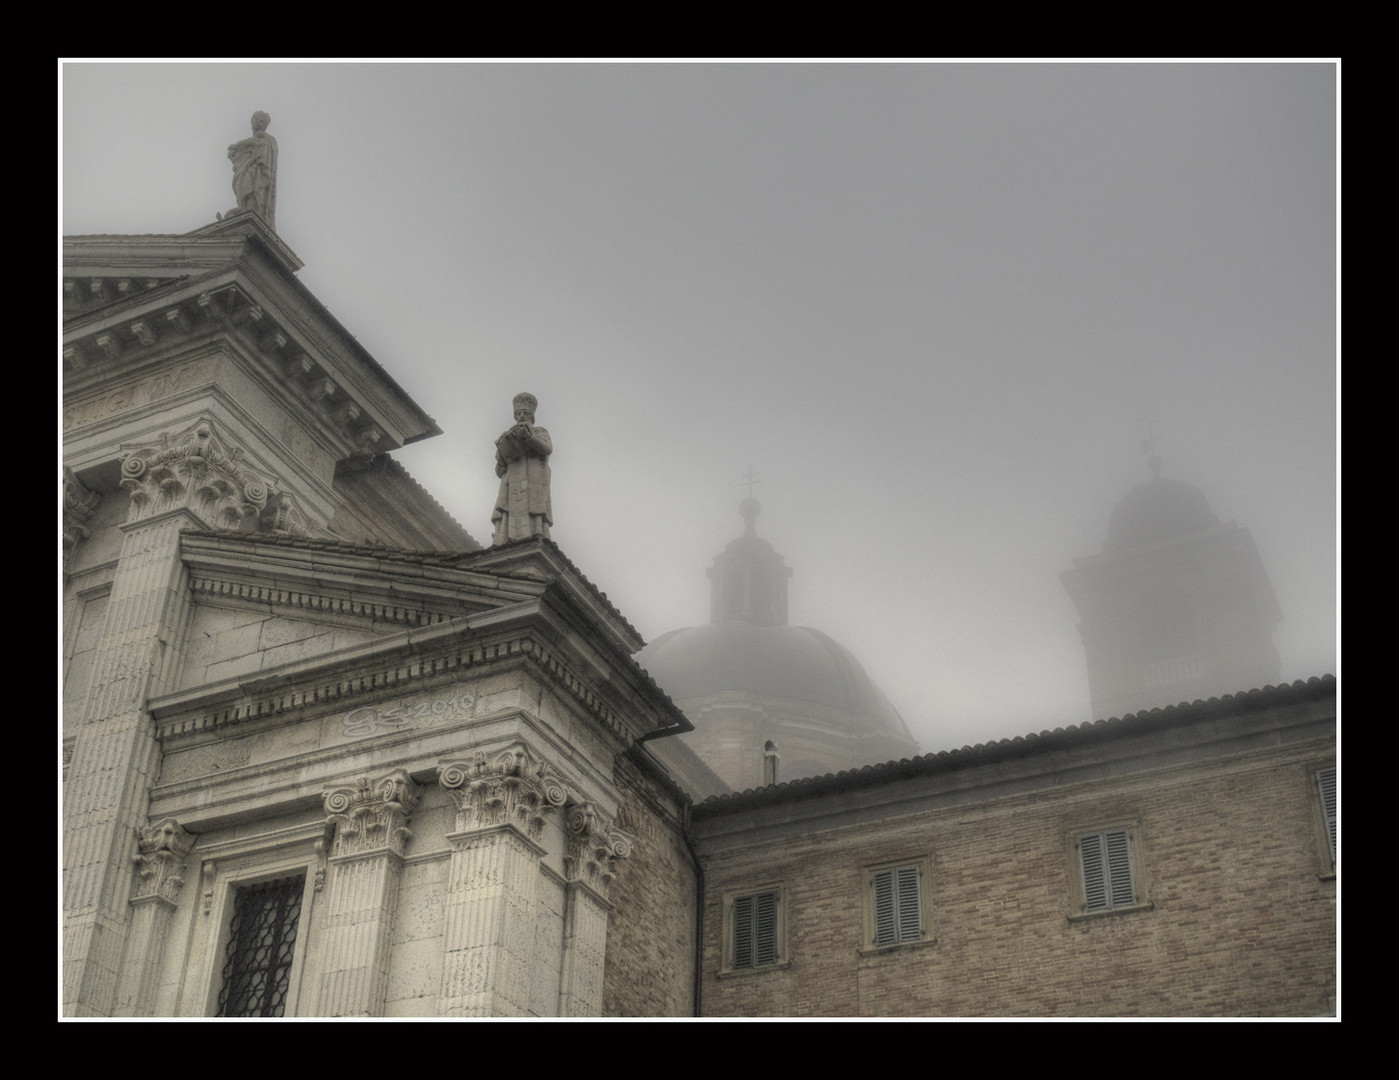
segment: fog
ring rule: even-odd
[[[819,628],[853,650],[929,751],[1088,720],[1087,680],[1074,609],[1058,577],[1076,557],[1101,551],[1113,505],[1149,474],[1141,444],[1149,438],[1168,476],[1200,486],[1218,517],[1251,529],[1284,617],[1275,637],[1286,680],[1336,669],[1336,67],[1332,64],[471,64],[226,64],[65,64],[61,70],[62,233],[184,233],[234,205],[226,150],[264,109],[279,145],[277,231],[306,264],[299,276],[445,431],[395,455],[480,542],[489,543],[495,437],[511,424],[511,396],[531,390],[553,441],[554,540],[647,637],[708,619],[707,565],[739,532],[744,473],[757,472],[758,530],[792,565],[790,621]]]

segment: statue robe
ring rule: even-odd
[[[548,456],[552,453],[552,444],[547,430],[534,426],[528,439],[516,440],[513,428],[497,440],[496,473],[501,479],[492,520],[495,525],[493,543],[497,544],[537,536],[548,537],[552,520]]]

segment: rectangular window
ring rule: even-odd
[[[783,886],[779,883],[747,889],[742,892],[727,892],[723,894],[724,950],[721,973],[730,973],[751,971],[785,965],[786,961]]]
[[[234,907],[217,1015],[235,1017],[279,1017],[284,1015],[305,883],[304,874],[238,889],[234,899]]]
[[[1337,830],[1337,777],[1335,768],[1321,769],[1317,774],[1317,784],[1324,831],[1326,835],[1331,866],[1334,870],[1336,862]]]
[[[776,963],[778,959],[778,892],[770,891],[734,898],[732,912],[733,934],[733,969],[758,967]]]
[[[1139,906],[1132,855],[1130,835],[1128,829],[1109,829],[1104,831],[1079,835],[1078,842],[1082,889],[1082,911],[1086,913],[1112,911]]]
[[[874,870],[870,875],[869,883],[872,899],[872,943],[877,946],[900,944],[922,940],[924,936],[922,888],[922,867],[918,863]]]

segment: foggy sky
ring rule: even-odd
[[[62,66],[62,233],[187,233],[234,206],[226,146],[248,135],[250,113],[266,109],[279,145],[277,231],[305,262],[303,280],[446,432],[395,455],[480,542],[489,543],[495,437],[511,424],[510,397],[529,389],[553,438],[554,539],[647,637],[708,619],[707,566],[739,532],[743,472],[758,471],[759,530],[791,564],[791,622],[820,628],[854,651],[929,751],[1088,720],[1087,678],[1074,609],[1058,578],[1074,558],[1100,551],[1113,504],[1149,474],[1140,446],[1150,430],[1167,475],[1200,486],[1218,517],[1251,529],[1284,615],[1275,640],[1289,681],[1336,668],[1336,69],[1331,63],[1295,64],[473,64],[69,64]]]

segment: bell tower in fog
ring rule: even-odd
[[[1093,718],[1104,718],[1252,689],[1275,683],[1281,667],[1271,636],[1282,615],[1249,531],[1232,523],[1221,524],[1198,488],[1161,475],[1161,459],[1151,456],[1152,478],[1134,487],[1114,510],[1102,552],[1078,559],[1061,577],[1079,612],[1079,627],[1086,654]]]

